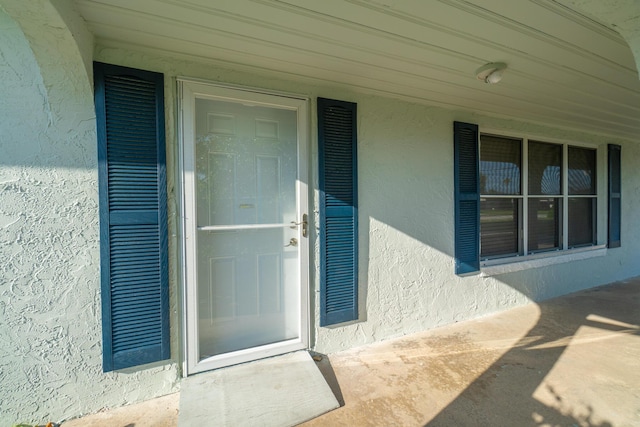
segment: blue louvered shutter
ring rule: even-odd
[[[479,210],[480,206],[479,187],[479,160],[478,125],[459,122],[454,122],[454,173],[455,203],[455,273],[459,275],[467,274],[479,271],[480,237],[480,223]]]
[[[105,372],[167,359],[170,357],[169,340],[169,326],[165,146],[163,86],[163,75],[156,73],[98,63],[94,63],[95,97],[98,137],[100,212],[101,283],[103,342],[103,368]]]
[[[609,186],[608,191],[608,248],[616,248],[621,246],[621,145],[608,144],[608,182]]]
[[[320,325],[324,326],[358,319],[357,295],[358,291],[357,269],[358,261],[357,240],[357,156],[356,152],[357,138],[357,114],[356,104],[347,102],[318,98],[320,217]]]

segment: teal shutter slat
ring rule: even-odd
[[[162,74],[99,63],[94,63],[96,113],[98,134],[99,185],[100,197],[101,290],[103,327],[103,368],[105,372],[168,359],[170,355],[169,340],[169,312],[164,111],[164,79]]]
[[[621,246],[621,145],[608,144],[608,149],[608,238],[608,248],[616,248]]]
[[[480,206],[479,187],[479,160],[478,125],[459,122],[454,122],[454,177],[455,199],[455,273],[461,275],[479,271],[480,267],[479,259],[480,249],[480,225],[479,210]]]
[[[357,114],[356,104],[347,102],[318,98],[319,167],[320,208],[320,325],[325,326],[357,319],[358,315],[357,297],[358,291],[357,269],[358,261],[357,240],[357,130],[356,126]]]

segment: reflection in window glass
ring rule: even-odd
[[[557,195],[561,194],[561,184],[562,146],[557,144],[553,144],[537,142],[529,142],[528,162],[528,190],[530,195]]]
[[[480,214],[481,220],[480,227],[481,249],[481,257],[485,258],[500,255],[513,255],[519,253],[518,244],[518,223],[519,199],[511,198],[499,198],[493,199],[485,198],[481,198],[481,210]]]
[[[534,252],[558,249],[560,246],[560,209],[561,203],[559,198],[531,198],[528,202],[528,252]]]
[[[576,147],[568,147],[568,157],[569,169],[568,173],[569,195],[580,195],[585,194],[592,195],[596,195],[596,184],[595,180],[596,164],[596,150]]]
[[[575,246],[592,245],[596,243],[595,222],[595,209],[596,205],[595,198],[569,198],[569,218],[568,243],[570,248]]]
[[[548,251],[559,251],[581,246],[595,245],[597,238],[597,226],[596,222],[597,199],[596,175],[597,149],[578,147],[566,144],[543,142],[480,134],[480,252],[483,260],[533,254]]]
[[[514,139],[498,137],[486,135],[481,135],[480,142],[480,190],[481,194],[494,195],[512,195],[521,194],[521,164],[522,160],[521,151],[521,141]]]

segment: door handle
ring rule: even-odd
[[[297,226],[302,225],[302,235],[303,237],[307,237],[308,233],[308,224],[307,215],[305,212],[302,217],[302,221],[300,222],[291,221],[292,226],[291,224],[290,228],[295,229]]]
[[[296,246],[297,246],[298,242],[296,238],[291,238],[289,244],[288,244],[283,247]]]

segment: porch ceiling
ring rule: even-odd
[[[133,48],[153,48],[175,55],[216,60],[233,67],[256,67],[284,74],[287,79],[314,79],[322,84],[345,85],[355,89],[430,104],[580,129],[603,134],[634,138],[640,133],[640,82],[630,47],[615,31],[555,0],[216,0],[76,0],[80,12],[101,45],[126,44]],[[499,85],[489,85],[477,80],[474,71],[484,63],[504,61],[509,67]]]

